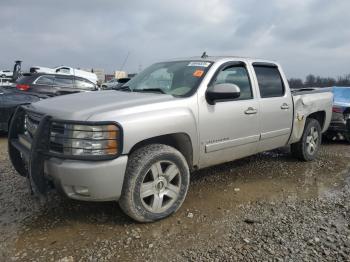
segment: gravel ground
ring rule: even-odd
[[[141,261],[230,261],[234,260],[251,261],[350,261],[350,154],[349,145],[341,142],[324,144],[317,160],[310,163],[299,162],[291,157],[287,149],[276,150],[200,171],[192,175],[190,189],[183,206],[177,213],[165,220],[150,224],[135,223],[123,214],[116,203],[88,203],[69,200],[53,192],[43,202],[30,195],[25,179],[16,175],[9,162],[7,155],[7,140],[3,136],[0,140],[0,261]]]

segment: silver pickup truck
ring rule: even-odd
[[[271,61],[234,57],[195,57],[156,63],[146,69],[117,90],[75,94],[45,100],[18,108],[12,121],[9,133],[9,156],[18,173],[29,178],[32,188],[39,193],[45,193],[53,186],[72,199],[92,201],[118,201],[124,212],[137,221],[148,222],[164,218],[175,212],[184,201],[189,185],[191,172],[199,169],[245,157],[260,152],[290,145],[293,156],[308,162],[316,157],[321,141],[321,134],[326,131],[330,123],[332,107],[332,93],[326,89],[307,89],[291,92],[286,78],[279,64]]]

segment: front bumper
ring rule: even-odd
[[[350,130],[347,129],[347,126],[345,122],[331,122],[330,127],[329,125],[328,131],[343,132],[350,132]]]
[[[113,160],[95,162],[91,161],[66,160],[55,158],[51,158],[45,161],[44,170],[45,175],[53,180],[55,185],[61,189],[69,198],[80,200],[93,201],[103,201],[118,200],[121,194],[128,157],[126,156],[121,156]]]
[[[10,126],[8,144],[10,160],[17,171],[20,175],[28,177],[37,191],[43,194],[47,192],[51,181],[70,198],[89,201],[103,201],[118,200],[121,194],[128,157],[124,155],[121,155],[112,159],[100,159],[100,161],[88,160],[68,159],[61,155],[58,157],[49,151],[50,127],[50,122],[52,119],[48,116],[44,116],[40,121],[32,141],[28,142],[23,134],[24,130],[24,120],[25,112],[23,108],[19,107],[14,116]]]

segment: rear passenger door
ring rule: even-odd
[[[72,93],[77,92],[77,90],[74,90],[74,78],[73,76],[57,75],[55,77],[54,83],[55,93],[56,95],[60,95]]]
[[[41,75],[33,81],[32,86],[31,84],[32,90],[30,91],[34,92],[43,93],[47,93],[49,94],[53,92],[54,78],[54,76],[52,75]]]
[[[260,124],[260,141],[258,145],[258,151],[264,151],[280,147],[286,145],[290,135],[292,127],[293,115],[293,105],[291,93],[284,84],[284,82],[280,72],[278,66],[274,64],[258,63],[254,63],[253,65],[260,94],[259,106],[260,110],[259,120]]]

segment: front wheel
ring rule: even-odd
[[[119,203],[122,210],[129,216],[135,220],[141,222],[152,222],[166,217],[177,211],[182,204],[186,196],[189,184],[189,169],[185,158],[179,151],[172,147],[160,144],[149,145],[137,150],[131,154],[127,167],[122,193]]]
[[[295,143],[291,145],[291,151],[294,156],[301,160],[306,161],[311,161],[315,159],[319,150],[319,149],[321,142],[321,129],[320,125],[318,121],[310,118],[311,119],[307,119],[305,125],[303,134],[299,142]]]

